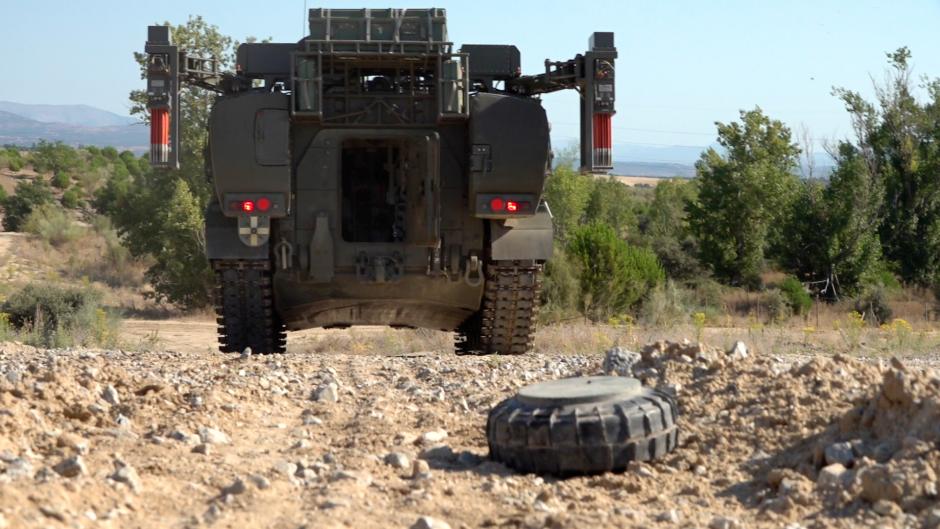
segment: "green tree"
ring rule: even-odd
[[[544,196],[552,212],[555,236],[558,240],[565,241],[570,233],[582,223],[593,186],[593,177],[577,172],[569,163],[565,162],[558,165],[547,179],[545,185]]]
[[[795,196],[797,178],[794,174],[800,150],[791,140],[791,131],[779,121],[770,119],[759,109],[742,111],[740,123],[717,123],[718,141],[724,152],[709,147],[696,164],[698,197],[688,208],[691,227],[700,244],[701,259],[720,277],[734,284],[759,285],[766,252],[775,241],[782,239],[781,224]]]
[[[620,237],[625,239],[630,235],[636,235],[639,230],[637,220],[635,199],[631,188],[612,177],[593,180],[591,190],[584,211],[584,217],[587,222],[597,221],[605,223],[614,228]]]
[[[635,307],[651,289],[664,281],[665,274],[655,255],[647,249],[630,245],[618,237],[614,229],[606,224],[595,222],[576,228],[572,233],[567,250],[578,266],[579,274],[581,311],[587,317],[596,321],[604,320],[612,315],[620,314]]]
[[[698,242],[692,232],[688,217],[687,206],[696,200],[696,188],[693,182],[676,179],[663,181],[656,186],[651,204],[642,223],[645,238],[651,248],[655,252],[669,277],[681,280],[690,280],[702,276],[705,272],[698,258],[699,252]]]
[[[50,172],[57,174],[73,170],[79,165],[80,159],[77,151],[73,148],[60,142],[47,142],[41,140],[32,151],[31,158],[34,168],[38,172]]]
[[[890,69],[887,84],[875,87],[877,103],[868,102],[857,92],[839,88],[833,91],[843,102],[852,119],[856,137],[856,155],[846,161],[859,170],[864,169],[876,180],[883,182],[884,198],[878,232],[884,256],[896,264],[901,278],[927,286],[940,274],[940,180],[937,176],[940,172],[940,79],[925,81],[927,99],[924,103],[917,100],[911,79],[910,52],[906,47],[888,54]]]
[[[33,180],[17,182],[13,195],[6,198],[3,202],[3,226],[6,231],[20,231],[23,224],[34,208],[50,203],[53,201],[51,190],[45,182],[38,178]]]

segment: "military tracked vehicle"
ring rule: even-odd
[[[546,61],[543,74],[522,75],[519,50],[513,45],[464,45],[456,50],[448,40],[444,9],[310,9],[308,37],[292,43],[248,43],[238,46],[235,72],[221,72],[215,57],[194,57],[173,44],[168,26],[150,26],[146,45],[148,106],[151,124],[151,163],[155,168],[179,168],[180,87],[197,86],[218,94],[210,115],[207,172],[216,194],[205,213],[207,256],[217,275],[219,339],[222,352],[284,352],[287,330],[374,325],[456,331],[459,353],[520,354],[531,348],[542,267],[552,253],[552,215],[541,194],[551,160],[549,123],[538,96],[563,89],[577,89],[581,95],[581,164],[584,171],[605,172],[611,168],[611,118],[614,112],[614,61],[617,54],[612,33],[593,33],[586,52],[566,61]]]

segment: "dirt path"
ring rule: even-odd
[[[465,357],[434,353],[292,354],[243,358],[210,352],[211,323],[178,321],[156,327],[174,340],[193,340],[193,351],[47,351],[0,343],[0,527],[239,527],[378,527],[409,528],[423,515],[445,521],[451,528],[606,527],[824,528],[925,526],[937,504],[935,482],[940,463],[934,437],[940,412],[937,375],[840,357],[801,360],[751,353],[734,358],[719,350],[664,344],[646,349],[635,369],[650,384],[678,392],[681,414],[680,448],[660,462],[638,465],[625,473],[567,479],[517,474],[486,459],[485,424],[488,409],[532,381],[599,372],[603,354],[507,357]],[[149,332],[150,322],[129,322],[130,332]]]

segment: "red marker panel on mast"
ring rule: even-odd
[[[169,135],[170,123],[169,108],[151,108],[151,163],[155,165],[165,165],[169,163],[170,148]]]

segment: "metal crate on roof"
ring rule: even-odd
[[[310,40],[329,41],[403,42],[447,42],[446,11],[438,8],[422,9],[334,9],[316,8],[309,11]]]

